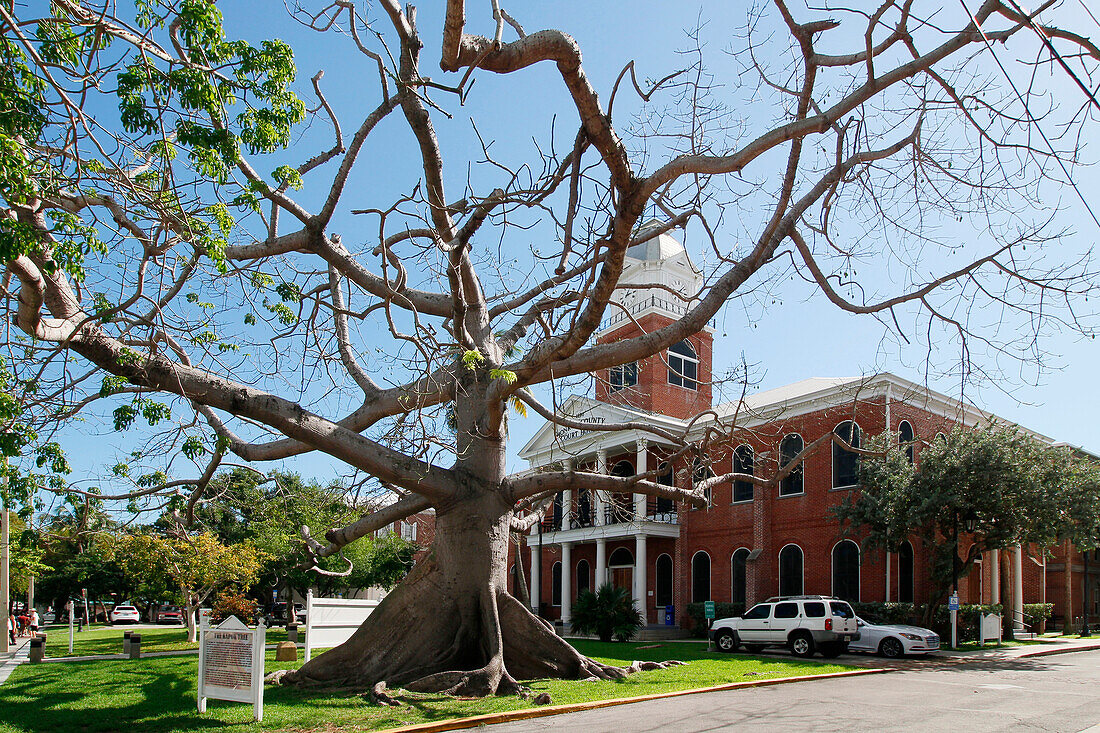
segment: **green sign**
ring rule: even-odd
[[[716,617],[716,613],[715,602],[711,601],[705,601],[705,619],[713,619]]]

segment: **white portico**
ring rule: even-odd
[[[560,577],[554,577],[553,605],[560,605],[560,619],[567,627],[575,592],[610,582],[621,587],[629,587],[636,605],[649,620],[657,609],[650,590],[649,545],[653,540],[679,538],[680,528],[675,502],[639,494],[626,494],[582,489],[559,493],[546,520],[532,529],[526,541],[531,552],[530,599],[536,611],[550,599],[541,598],[542,580],[540,558],[545,547],[557,547],[560,551]],[[660,457],[673,447],[656,440],[651,433],[636,430],[616,431],[582,430],[546,424],[519,453],[532,464],[532,469],[550,467],[623,476],[640,474],[660,467]],[[674,419],[636,411],[574,395],[560,409],[575,422],[603,425],[641,420],[675,431],[683,430],[683,424]],[[589,559],[578,559],[578,555],[591,558],[594,545],[594,566],[590,577],[586,577]],[[669,470],[662,479],[671,482],[673,473]]]

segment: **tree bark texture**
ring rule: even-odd
[[[460,695],[514,694],[521,689],[517,681],[550,677],[568,679],[615,679],[625,677],[626,671],[585,658],[507,591],[507,559],[511,510],[496,492],[483,491],[436,514],[436,538],[431,553],[401,585],[388,595],[349,640],[280,678],[281,683],[305,686],[332,685],[367,690],[384,681],[388,687]]]

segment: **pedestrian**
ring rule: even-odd
[[[23,637],[27,636],[29,627],[29,617],[24,610],[17,618],[18,624],[18,636]]]
[[[39,615],[36,609],[32,607],[30,610],[29,623],[30,634],[31,638],[37,638],[40,621]]]
[[[17,623],[15,616],[9,613],[8,617],[6,630],[8,634],[10,644],[13,645],[16,643]]]

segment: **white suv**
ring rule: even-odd
[[[709,634],[721,652],[734,652],[742,643],[749,652],[756,652],[767,646],[787,646],[796,656],[811,657],[818,650],[825,658],[834,658],[847,651],[849,642],[860,639],[855,613],[847,601],[825,596],[802,595],[785,597],[774,597],[755,605],[741,616],[715,620]]]

